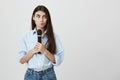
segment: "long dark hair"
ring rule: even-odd
[[[41,5],[39,5],[34,9],[31,19],[31,24],[32,30],[37,27],[36,26],[34,19],[33,21],[33,17],[37,11],[41,11],[45,12],[45,13],[47,17],[47,23],[45,27],[44,28],[44,32],[46,29],[47,32],[46,33],[48,40],[46,44],[47,45],[47,49],[53,54],[55,54],[56,50],[56,45],[54,36],[52,23],[51,20],[50,14],[48,10],[45,6]]]

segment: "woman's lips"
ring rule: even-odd
[[[39,23],[42,25],[44,25],[44,23]]]

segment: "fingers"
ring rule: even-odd
[[[43,41],[42,43],[37,42],[35,46],[34,47],[35,50],[41,52],[43,52],[45,49]]]
[[[36,46],[35,45],[34,49],[37,53],[39,50],[40,49]]]
[[[41,43],[37,42],[38,43],[34,46],[36,47],[40,47],[41,45]]]
[[[35,46],[38,47],[44,46],[44,42],[41,43],[37,42]]]
[[[35,46],[34,47],[35,50],[37,51],[41,51],[42,44],[38,42],[37,42]]]
[[[42,44],[43,45],[45,45],[43,41]]]

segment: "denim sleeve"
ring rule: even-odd
[[[19,40],[18,47],[18,60],[20,63],[20,59],[25,55],[27,51],[26,44],[25,36],[21,36],[23,37]]]
[[[58,36],[56,34],[55,36],[56,46],[57,50],[56,48],[55,61],[55,63],[51,63],[55,66],[57,66],[61,64],[63,60],[64,56],[64,50],[62,46],[62,44]]]

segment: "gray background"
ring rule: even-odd
[[[55,67],[55,69],[57,76],[58,80],[120,80],[120,4],[120,0],[0,0],[0,54],[0,80],[23,80],[24,74],[26,69],[26,65],[19,64],[17,58],[18,53],[17,52],[17,45],[19,38],[20,40],[21,35],[30,30],[30,22],[33,9],[39,4],[43,4],[48,7],[49,11],[50,11],[54,28],[54,31],[59,35],[65,50],[65,56],[64,61],[59,67]]]

